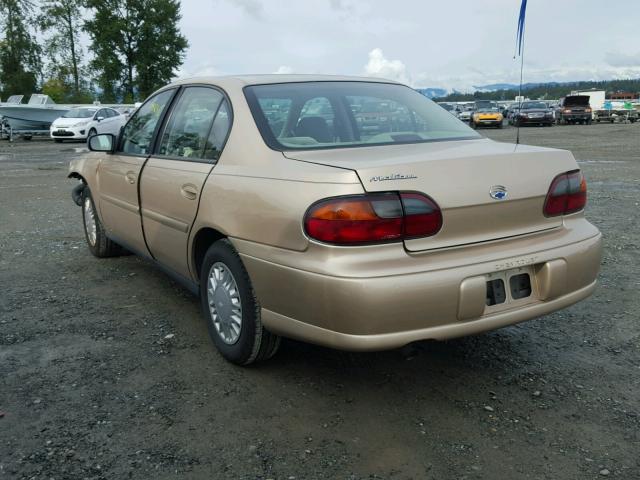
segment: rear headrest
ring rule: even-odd
[[[295,129],[296,136],[303,137],[310,137],[321,143],[328,143],[332,141],[332,136],[327,122],[323,117],[315,116],[311,116],[307,117],[300,119]]]

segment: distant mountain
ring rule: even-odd
[[[518,90],[519,86],[518,84],[508,83],[496,83],[494,84],[485,85],[479,86],[472,86],[476,91],[491,92],[501,90]],[[563,84],[557,82],[540,82],[536,83],[524,83],[521,89],[526,90],[542,86],[555,87]]]
[[[471,92],[461,92],[455,89],[449,89],[437,87],[417,88],[417,91],[429,98],[441,98],[450,95],[457,95],[472,94],[475,92],[489,92],[518,90],[518,84],[506,83],[496,83],[487,85],[473,86]],[[555,87],[562,84],[556,82],[550,82],[546,83],[527,83],[522,86],[523,91],[543,86]]]
[[[587,81],[565,82],[544,82],[523,84],[522,89],[524,95],[532,99],[557,99],[568,94],[573,90],[584,90],[591,89],[604,90],[608,92],[627,92],[636,93],[640,92],[640,79],[626,80]],[[475,91],[462,93],[457,91],[450,91],[440,88],[430,88],[422,89],[418,91],[428,91],[431,95],[423,93],[431,98],[436,98],[441,101],[471,101],[479,99],[500,100],[513,100],[518,93],[518,85],[510,83],[497,83],[473,87]],[[437,95],[437,91],[445,91],[445,95]]]
[[[448,95],[452,91],[442,88],[418,88],[417,91],[423,95],[429,98],[435,98],[442,97]]]

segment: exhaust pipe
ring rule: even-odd
[[[78,206],[82,206],[83,202],[83,194],[85,187],[86,189],[86,184],[80,183],[72,189],[71,195],[73,200]]]

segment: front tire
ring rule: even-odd
[[[95,256],[99,258],[104,258],[122,255],[124,252],[120,246],[108,238],[95,209],[95,205],[88,187],[84,187],[83,196],[82,213],[85,236],[90,252]]]
[[[269,359],[276,353],[280,344],[280,337],[264,329],[261,320],[260,307],[247,272],[237,252],[226,238],[212,244],[205,256],[200,271],[200,292],[202,309],[211,339],[223,357],[234,364],[245,365]]]

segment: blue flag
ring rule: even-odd
[[[522,0],[518,21],[517,32],[517,42],[516,46],[517,48],[518,56],[521,56],[522,52],[523,44],[524,40],[525,20],[526,8],[527,4],[527,0]]]

